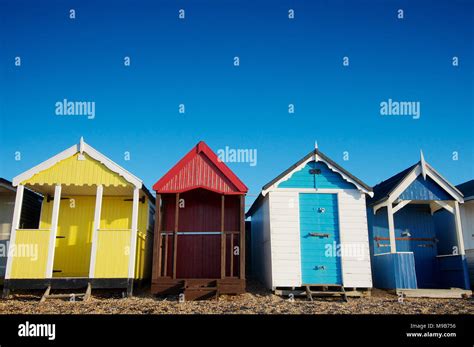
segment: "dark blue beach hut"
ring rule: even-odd
[[[371,259],[374,287],[389,289],[431,289],[454,288],[469,289],[468,275],[460,212],[460,205],[464,202],[462,193],[426,162],[422,154],[419,162],[373,187],[374,195],[368,202],[368,218]],[[443,227],[442,223],[437,223],[436,215],[447,210],[449,219],[454,227],[452,229]]]

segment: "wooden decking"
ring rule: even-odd
[[[278,287],[273,290],[276,295],[298,297],[296,296],[307,297],[311,302],[314,297],[342,297],[345,301],[349,297],[371,297],[371,288],[361,288],[347,287],[332,285],[320,285],[316,286],[290,287]]]
[[[222,294],[226,294],[230,295],[237,294],[241,294],[245,292],[245,281],[237,278],[211,279],[184,279],[158,278],[153,281],[151,287],[151,293],[157,295],[183,295],[183,299],[188,301],[215,298]]]

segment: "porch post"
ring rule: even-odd
[[[20,223],[22,207],[23,202],[24,190],[24,186],[20,184],[17,188],[16,193],[15,203],[12,223],[11,227],[11,231],[10,238],[7,262],[5,277],[5,279],[10,279],[12,263],[13,261],[14,250],[16,235],[16,230],[20,227]]]
[[[460,210],[458,201],[454,201],[454,211],[455,225],[458,242],[459,252],[460,255],[465,255],[465,250],[463,237],[461,219],[460,214]]]
[[[161,194],[156,194],[155,211],[154,239],[153,253],[152,274],[152,280],[156,279],[161,276],[162,270],[161,272],[162,262],[162,246],[161,223]]]
[[[393,210],[392,203],[389,199],[387,206],[388,227],[389,227],[390,248],[390,253],[396,253],[396,245],[395,230],[394,223]]]
[[[220,218],[221,232],[221,277],[222,279],[226,277],[226,244],[225,223],[225,195],[221,195],[221,214]]]
[[[136,248],[138,228],[138,223],[139,201],[139,188],[135,187],[133,193],[132,217],[131,224],[131,233],[129,261],[129,270],[128,275],[129,279],[134,279],[135,269],[135,262]]]
[[[46,278],[52,278],[53,274],[53,269],[55,249],[56,238],[57,234],[59,213],[61,198],[61,192],[62,188],[61,185],[56,185],[55,187],[53,205],[51,223],[51,227],[49,244],[48,251],[48,257],[46,271]]]
[[[245,252],[246,247],[245,226],[245,195],[241,195],[240,198],[240,247],[239,251],[240,257],[240,279],[245,279],[245,264],[246,250]]]
[[[94,219],[92,239],[91,254],[90,261],[89,278],[95,278],[95,268],[97,252],[98,232],[99,234],[101,215],[101,211],[103,192],[103,186],[98,184],[96,192],[96,201],[95,206]]]
[[[176,279],[177,258],[177,252],[178,244],[177,240],[178,236],[179,216],[179,200],[180,194],[178,193],[176,194],[175,209],[175,223],[174,227],[173,246],[173,250],[172,279]]]

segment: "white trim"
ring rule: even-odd
[[[442,209],[442,205],[441,207],[440,205],[435,203],[436,202],[431,202],[429,203],[430,211],[431,215],[433,216],[436,211],[437,213],[437,211]]]
[[[61,185],[56,185],[55,188],[53,205],[51,223],[51,230],[49,243],[48,250],[48,255],[46,271],[45,278],[52,278],[54,261],[55,249],[56,238],[58,226],[59,213],[61,198]]]
[[[340,247],[345,244],[345,240],[343,240],[344,236],[343,237],[344,233],[342,232],[341,223],[341,219],[340,196],[341,192],[336,193],[336,199],[338,215],[338,223],[339,243]],[[341,270],[341,284],[343,287],[345,283],[344,276],[344,260],[342,256],[340,257],[336,257],[339,258]]]
[[[388,200],[391,204],[392,203],[405,191],[412,182],[416,180],[416,179],[420,174],[421,172],[420,165],[416,165],[410,172],[401,182],[399,182],[395,189],[392,190],[388,195]]]
[[[430,177],[437,184],[442,188],[457,201],[461,203],[465,200],[463,198],[455,189],[453,189],[452,185],[443,178],[442,179],[438,178],[441,177],[433,168],[426,163],[424,163],[423,168],[421,163],[418,163],[410,172],[388,195],[388,200],[393,203],[408,187],[411,183],[415,181],[419,175],[426,171],[426,175]]]
[[[411,200],[402,200],[402,201],[397,204],[397,205],[392,208],[392,210],[393,214],[394,214],[404,207],[405,206],[409,204],[409,203],[413,201]]]
[[[437,255],[436,258],[446,257],[450,257],[459,256],[459,254],[447,254],[445,255]]]
[[[13,255],[13,248],[15,244],[16,238],[16,231],[20,225],[21,213],[23,201],[24,191],[24,185],[18,185],[16,192],[15,203],[13,217],[11,227],[10,241],[9,246],[7,262],[5,275],[5,279],[10,279],[11,273],[12,264],[14,256]]]
[[[426,180],[426,164],[423,153],[420,149],[420,157],[421,173],[422,175],[424,180]]]
[[[458,193],[452,185],[448,182],[439,174],[431,167],[427,164],[427,169],[428,167],[427,173],[435,182],[451,195],[454,199],[460,203],[464,202],[463,196]]]
[[[139,209],[139,189],[135,187],[133,194],[132,218],[131,232],[130,251],[129,267],[129,271],[128,276],[130,280],[134,278],[135,269],[136,241],[137,240]]]
[[[454,208],[455,212],[454,216],[455,220],[455,226],[457,237],[459,249],[459,254],[461,255],[465,255],[465,251],[463,235],[462,228],[460,213],[459,204],[456,200],[454,203]]]
[[[17,176],[13,178],[12,185],[16,186],[20,184],[24,181],[29,179],[36,174],[53,166],[60,161],[72,156],[77,152],[77,145],[74,145],[58,154],[39,164]]]
[[[118,174],[130,183],[134,185],[136,188],[141,189],[143,184],[141,180],[117,164],[108,158],[103,155],[88,144],[84,142],[84,151],[93,158],[99,161],[112,171]]]
[[[276,188],[271,191],[274,192],[290,192],[307,193],[336,194],[340,192],[344,192],[349,194],[355,192],[359,193],[359,189],[349,189],[327,188],[323,188],[319,189],[311,188]]]
[[[81,139],[79,144],[74,145],[34,167],[17,176],[13,180],[13,186],[16,186],[22,182],[29,179],[40,172],[50,168],[59,162],[72,156],[79,152],[80,153],[84,152],[94,159],[98,161],[112,171],[120,175],[128,182],[140,189],[143,185],[141,180],[102,154],[86,143]]]
[[[262,195],[264,196],[270,191],[275,191],[279,188],[277,188],[280,183],[286,181],[291,178],[294,173],[302,170],[309,162],[313,161],[318,162],[320,161],[326,164],[330,170],[337,173],[341,175],[344,180],[355,185],[359,191],[367,194],[373,198],[373,192],[369,191],[363,187],[339,170],[331,165],[320,157],[316,153],[308,158],[295,168],[280,179],[274,183],[266,189],[262,190]],[[279,189],[284,189],[287,191],[292,188],[281,188]],[[323,190],[322,189],[317,191],[319,192]],[[316,190],[314,189],[311,191],[313,192]],[[302,191],[300,188],[298,191]],[[338,189],[339,191],[342,189]]]
[[[413,252],[399,252],[393,253],[388,252],[384,253],[374,254],[374,256],[388,255],[391,254],[413,254]]]
[[[455,214],[455,210],[453,206],[451,206],[448,202],[436,200],[434,200],[433,203],[434,203],[442,208],[446,209],[448,211],[453,214]],[[436,209],[435,213],[437,211]]]
[[[97,185],[96,199],[94,217],[93,232],[92,239],[91,254],[90,261],[89,278],[94,278],[95,274],[95,267],[96,263],[97,251],[98,233],[100,228],[101,212],[102,205],[103,189],[103,185]]]
[[[393,214],[392,205],[390,202],[387,206],[387,210],[388,226],[389,230],[390,246],[390,253],[396,253],[396,242],[395,231]]]
[[[373,206],[373,214],[375,215],[377,211],[381,208],[386,207],[390,202],[388,200],[384,200],[384,201],[378,203]]]

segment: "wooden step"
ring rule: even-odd
[[[184,297],[186,301],[203,300],[214,298],[216,298],[217,300],[218,295],[218,291],[214,288],[186,288],[184,291]]]
[[[207,279],[187,279],[183,281],[185,282],[185,288],[211,288],[216,288],[217,286],[217,280]]]
[[[51,294],[51,286],[48,286],[40,300],[40,303],[44,302],[48,299],[68,299],[71,301],[75,301],[76,297],[82,299],[82,301],[88,301],[91,295],[92,286],[91,288],[91,283],[88,283],[87,287],[85,292],[81,293],[67,293],[55,294]]]
[[[308,300],[313,301],[313,296],[320,297],[341,297],[347,303],[347,295],[343,286],[331,285],[314,286],[306,285],[305,289]],[[317,290],[312,289],[317,287]]]

